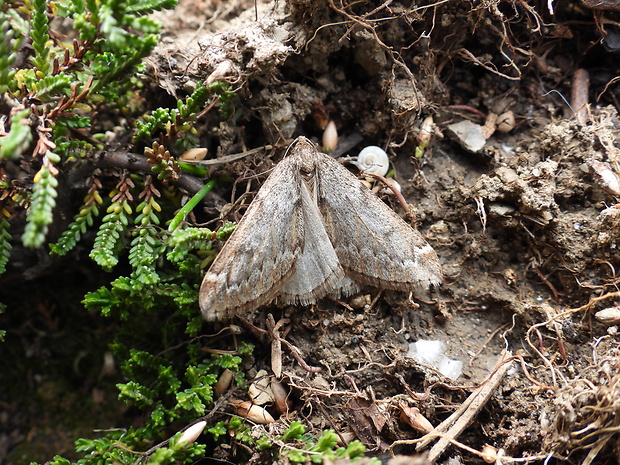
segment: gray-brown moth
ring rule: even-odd
[[[200,306],[205,319],[212,321],[232,318],[236,314],[241,315],[273,300],[286,304],[309,305],[328,295],[337,296],[354,294],[362,284],[380,288],[407,291],[437,285],[441,282],[441,267],[435,251],[422,237],[358,180],[354,175],[332,158],[322,153],[306,138],[300,137],[289,147],[289,153],[275,168],[255,197],[235,230],[218,255],[203,279],[199,297]]]

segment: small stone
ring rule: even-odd
[[[485,146],[486,140],[483,136],[482,126],[467,120],[452,124],[447,127],[447,134],[461,146],[465,150],[471,153],[480,153]]]

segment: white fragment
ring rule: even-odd
[[[620,307],[610,307],[612,308],[607,308],[603,310],[599,311],[595,314],[595,318],[599,321],[605,324],[612,325],[620,324]]]
[[[433,340],[419,340],[409,345],[407,356],[412,358],[421,363],[431,366],[439,371],[443,375],[452,379],[456,379],[462,374],[462,362],[448,358],[444,353],[444,345],[441,341]]]
[[[486,143],[486,140],[483,135],[482,126],[467,120],[457,123],[449,125],[446,129],[447,134],[453,139],[457,141],[462,148],[471,153],[478,153],[482,151]]]
[[[185,446],[189,445],[195,442],[197,438],[201,435],[206,426],[206,421],[199,421],[185,430],[179,439],[177,443],[180,446],[183,442]]]
[[[337,128],[334,121],[329,121],[324,131],[322,139],[322,144],[323,150],[327,153],[333,152],[337,146],[338,142],[338,133]]]
[[[406,355],[421,363],[422,363],[434,366],[439,360],[443,353],[444,347],[442,341],[432,340],[419,340],[416,342],[410,344],[408,354]]]
[[[612,195],[620,195],[620,180],[616,174],[611,168],[609,164],[597,161],[591,161],[590,165],[593,171],[599,176],[598,181],[602,188]]]
[[[443,375],[449,378],[454,379],[458,379],[462,372],[463,363],[458,360],[450,359],[444,355],[440,362],[438,369]]]
[[[254,405],[264,405],[268,403],[272,403],[275,401],[270,385],[270,378],[265,370],[259,370],[248,390],[248,393]]]

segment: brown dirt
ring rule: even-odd
[[[279,423],[301,419],[318,429],[333,428],[345,437],[351,432],[369,447],[371,455],[385,457],[392,442],[423,436],[401,420],[399,404],[417,408],[435,426],[450,415],[490,376],[505,349],[515,357],[502,382],[457,440],[480,453],[486,443],[512,458],[533,457],[533,463],[619,463],[620,347],[616,326],[597,321],[594,312],[618,305],[618,245],[620,241],[620,211],[615,202],[620,193],[604,179],[618,175],[619,148],[616,86],[605,87],[617,71],[617,58],[603,47],[595,19],[618,17],[614,11],[593,11],[577,1],[562,2],[551,16],[546,2],[437,2],[422,8],[382,1],[336,3],[293,0],[257,4],[258,23],[252,2],[184,0],[177,10],[159,16],[166,24],[165,39],[151,59],[153,82],[176,96],[213,72],[219,63],[230,61],[223,76],[239,89],[244,117],[238,123],[212,128],[211,151],[224,155],[266,144],[280,144],[301,133],[320,141],[321,131],[315,123],[323,110],[337,125],[342,147],[359,140],[340,154],[355,156],[365,144],[386,147],[405,198],[413,206],[417,226],[441,257],[446,280],[438,290],[411,298],[401,293],[366,291],[373,304],[354,309],[330,300],[306,312],[298,309],[267,309],[290,318],[286,339],[300,349],[307,364],[322,368],[320,375],[303,369],[287,348],[283,347],[284,382],[291,389],[295,411]],[[470,153],[445,136],[447,125],[466,119],[482,124],[490,111],[515,113],[517,126],[508,133],[494,132],[480,153]],[[443,341],[449,357],[463,362],[463,376],[454,381],[406,356],[409,344],[423,338]],[[571,79],[578,67],[590,71],[588,121],[580,125],[562,97],[571,95]],[[481,457],[454,444],[441,456],[440,463],[482,463]],[[413,157],[423,119],[432,114],[436,128],[422,158]],[[256,365],[248,368],[248,377],[271,362],[268,348],[256,352]],[[247,159],[227,168],[234,174],[260,170]],[[414,444],[402,444],[392,452],[416,455]],[[384,199],[403,214],[391,196]],[[240,181],[237,192],[245,192],[245,181]]]
[[[618,222],[613,190],[602,178],[618,168],[618,120],[613,89],[588,107],[587,124],[579,124],[560,96],[571,94],[570,79],[576,69],[599,59],[603,68],[610,58],[600,46],[587,45],[598,36],[594,22],[576,25],[576,19],[591,20],[591,11],[576,3],[564,6],[552,17],[542,4],[534,7],[517,2],[489,2],[486,9],[459,1],[419,10],[385,2],[366,2],[345,8],[301,1],[258,4],[259,16],[273,19],[271,26],[257,26],[252,9],[233,21],[222,37],[206,34],[198,60],[198,72],[209,75],[223,59],[232,62],[228,78],[248,93],[244,104],[254,112],[241,135],[238,128],[225,128],[227,144],[257,138],[271,143],[303,133],[321,140],[315,121],[323,110],[338,127],[342,147],[357,136],[362,141],[340,154],[355,156],[363,144],[386,146],[405,197],[413,205],[418,226],[441,257],[446,280],[438,292],[412,300],[401,294],[384,292],[373,305],[356,310],[328,301],[309,311],[284,310],[291,320],[287,339],[301,350],[307,363],[324,369],[320,374],[307,373],[284,348],[284,380],[292,389],[297,410],[289,420],[302,417],[318,428],[333,428],[345,435],[351,432],[379,455],[395,441],[422,436],[400,420],[399,403],[417,407],[435,425],[448,416],[491,374],[504,349],[517,357],[500,385],[458,440],[479,452],[488,443],[509,457],[570,459],[575,463],[614,463],[618,458],[611,432],[579,433],[594,419],[587,409],[618,399],[618,342],[615,330],[594,320],[593,312],[616,304]],[[507,133],[494,132],[479,153],[469,153],[443,136],[448,125],[467,118],[483,125],[483,116],[510,110],[516,115],[516,127]],[[407,357],[408,344],[419,339],[442,340],[450,357],[464,362],[463,375],[455,382]],[[422,120],[432,114],[437,128],[421,160],[413,157]],[[453,445],[441,460],[458,457],[465,463],[481,462],[477,456]],[[608,412],[589,432],[618,425]],[[591,69],[593,87],[600,88],[604,72]],[[413,445],[402,445],[393,452],[415,454]],[[579,401],[579,386],[589,392]],[[369,302],[378,294],[370,290]]]

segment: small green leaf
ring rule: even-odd
[[[206,407],[202,402],[197,394],[194,390],[186,389],[185,391],[177,393],[176,397],[178,404],[186,410],[191,410],[195,411],[198,415],[202,415]]]
[[[30,209],[27,216],[27,222],[22,239],[25,247],[34,248],[40,247],[44,243],[48,229],[54,218],[52,213],[56,203],[57,192],[56,189],[58,182],[52,173],[44,166],[35,177],[35,181]]]
[[[284,432],[282,438],[286,441],[299,440],[305,434],[306,428],[301,422],[297,421],[292,421],[288,429]]]
[[[217,423],[212,427],[207,429],[207,432],[211,434],[216,442],[221,436],[222,436],[226,435],[228,431],[226,424],[222,421],[221,421]]]
[[[312,451],[323,452],[330,450],[336,446],[338,438],[337,434],[332,430],[325,430],[319,438],[316,445],[311,449]]]
[[[30,144],[32,140],[32,134],[30,126],[30,109],[25,109],[15,112],[12,116],[10,129],[7,135],[0,137],[0,160],[5,159],[17,159]]]

